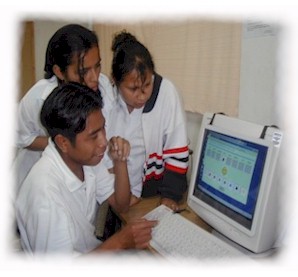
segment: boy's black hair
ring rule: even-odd
[[[72,82],[69,82],[56,87],[46,99],[41,109],[40,118],[42,124],[46,129],[50,137],[54,140],[56,135],[60,134],[69,139],[74,146],[75,143],[76,135],[84,130],[86,126],[86,119],[91,112],[102,109],[103,105],[102,97],[87,86]]]
[[[154,73],[155,69],[154,63],[151,55],[148,49],[141,43],[136,39],[136,37],[129,33],[124,30],[114,36],[111,48],[113,52],[112,69],[112,74],[114,81],[117,86],[121,83],[125,76],[133,70],[135,69],[140,75],[142,81],[145,82],[145,75],[147,70]]]
[[[62,72],[66,72],[67,68],[72,62],[73,57],[76,55],[78,59],[79,63],[79,71],[84,54],[93,47],[96,46],[98,47],[98,39],[96,33],[80,25],[76,24],[70,24],[64,26],[58,30],[54,34],[49,41],[46,52],[45,63],[44,71],[45,71],[44,77],[48,79],[55,75],[53,71],[53,67],[55,64],[58,65]]]

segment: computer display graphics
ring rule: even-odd
[[[194,194],[230,217],[233,216],[240,224],[249,229],[251,226],[253,216],[257,200],[262,174],[267,152],[267,147],[262,145],[253,143],[242,139],[236,138],[210,130],[205,130],[202,153],[199,162],[198,174]]]

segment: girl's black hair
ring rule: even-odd
[[[86,120],[89,114],[94,111],[102,108],[103,102],[100,94],[96,93],[87,86],[72,82],[69,82],[56,87],[46,99],[41,109],[40,118],[42,124],[46,129],[50,137],[54,140],[56,135],[60,134],[69,139],[74,146],[75,143],[76,135],[84,130],[86,126]]]
[[[51,38],[48,44],[46,52],[44,71],[45,71],[44,77],[48,79],[55,75],[53,71],[53,67],[55,64],[59,66],[62,72],[66,72],[67,68],[71,63],[74,56],[77,55],[79,66],[78,71],[80,69],[85,53],[93,47],[96,46],[98,47],[98,38],[94,32],[80,25],[76,24],[69,24],[59,29]],[[82,79],[82,76],[79,77]]]
[[[136,39],[136,37],[129,33],[124,30],[114,36],[111,48],[113,52],[112,69],[112,76],[117,87],[123,80],[126,75],[135,69],[139,74],[143,82],[145,79],[145,74],[148,70],[153,73],[155,70],[154,62],[150,53],[146,47]]]

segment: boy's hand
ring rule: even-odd
[[[123,248],[131,248],[142,249],[147,248],[152,237],[152,229],[156,226],[158,222],[155,220],[150,221],[142,218],[143,219],[134,220],[133,222],[129,222],[128,224],[124,226],[118,234],[120,238],[120,240],[125,247]]]
[[[155,220],[148,220],[141,218],[142,219],[137,219],[130,222],[123,226],[120,231],[117,232],[112,236],[105,241],[97,248],[93,252],[93,253],[105,250],[109,250],[132,249],[144,249],[149,247],[150,240],[152,239],[152,229],[159,223]]]
[[[130,153],[130,145],[128,141],[118,136],[116,137],[112,137],[109,142],[109,149],[108,151],[109,155],[113,161],[126,161]]]

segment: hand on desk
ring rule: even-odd
[[[143,218],[141,219],[133,220],[122,227],[122,229],[110,237],[90,253],[104,252],[102,251],[112,250],[117,251],[123,249],[144,249],[149,247],[149,243],[152,237],[151,232],[152,234],[152,228],[157,225],[157,220],[147,220]]]
[[[161,205],[163,204],[168,207],[174,211],[175,211],[179,210],[179,206],[178,203],[171,199],[167,198],[162,198],[160,203]]]
[[[152,232],[152,228],[156,226],[157,222],[156,220],[147,220],[142,218],[128,223],[128,224],[124,226],[118,234],[123,242],[125,242],[125,248],[131,248],[142,249],[147,248],[152,237],[151,232]]]

